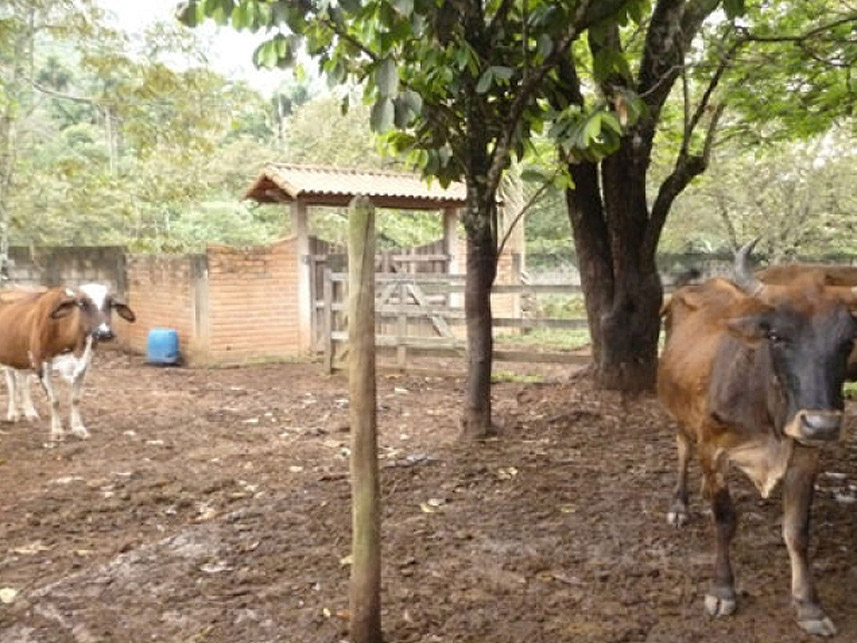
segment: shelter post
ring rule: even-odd
[[[311,293],[310,256],[308,226],[307,205],[301,198],[292,201],[290,206],[292,222],[292,230],[297,240],[297,266],[298,326],[299,348],[302,352],[312,350],[312,310],[316,303],[312,299]]]

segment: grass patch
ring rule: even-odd
[[[857,382],[846,382],[843,386],[843,394],[845,398],[855,400],[853,399],[857,399]]]
[[[508,333],[500,334],[495,337],[495,344],[502,346],[531,347],[542,347],[560,350],[575,350],[590,343],[589,331],[585,329],[576,330],[541,328],[537,328],[525,333]]]
[[[504,371],[493,372],[491,378],[492,383],[503,383],[507,382],[518,383],[542,383],[545,381],[542,376],[529,374],[518,374]]]

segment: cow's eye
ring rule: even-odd
[[[767,332],[767,337],[772,343],[780,346],[784,346],[788,344],[788,339],[784,336],[776,331],[772,329]]]

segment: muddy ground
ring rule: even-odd
[[[0,587],[10,604],[0,604],[0,643],[205,642],[217,643],[338,642],[346,637],[349,528],[346,379],[324,376],[316,364],[287,364],[216,370],[146,367],[141,359],[113,352],[99,354],[84,397],[84,416],[93,437],[84,443],[71,437],[55,449],[44,449],[47,427],[41,391],[36,394],[43,422],[0,426]],[[384,627],[388,643],[428,642],[775,642],[811,640],[794,626],[789,600],[789,568],[779,526],[779,494],[764,502],[737,472],[732,487],[742,517],[733,552],[742,600],[737,615],[717,622],[703,616],[702,601],[710,566],[711,533],[702,502],[694,495],[692,522],[679,532],[667,525],[664,516],[673,482],[674,444],[670,426],[653,399],[631,400],[592,392],[585,380],[540,384],[502,383],[495,387],[495,412],[504,429],[500,438],[475,447],[456,444],[456,413],[462,382],[434,378],[382,377],[379,388],[384,547]],[[845,642],[857,641],[857,504],[857,443],[852,419],[848,440],[823,455],[826,474],[819,479],[812,546],[820,593]]]

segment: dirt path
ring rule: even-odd
[[[0,643],[175,642],[338,642],[346,636],[349,529],[347,403],[345,378],[321,376],[318,366],[299,364],[216,370],[157,369],[144,366],[139,358],[114,353],[99,355],[82,407],[93,438],[44,449],[48,425],[0,425],[0,587],[19,591],[11,605],[0,605]],[[529,385],[506,383],[495,386],[497,416],[506,428],[501,438],[472,449],[455,443],[460,381],[385,376],[379,384],[384,503],[384,627],[388,642],[710,642],[773,643],[808,640],[791,621],[787,555],[779,534],[779,496],[763,502],[737,473],[733,487],[742,520],[734,548],[742,604],[733,618],[714,622],[703,616],[702,598],[709,572],[710,529],[698,496],[693,497],[693,521],[681,532],[671,529],[663,519],[673,481],[674,449],[670,425],[652,399],[632,401],[590,391],[585,383]],[[824,455],[826,475],[820,477],[813,531],[813,550],[820,592],[841,633],[837,640],[857,642],[857,516],[853,502],[857,480],[857,442],[852,421],[848,440]]]

